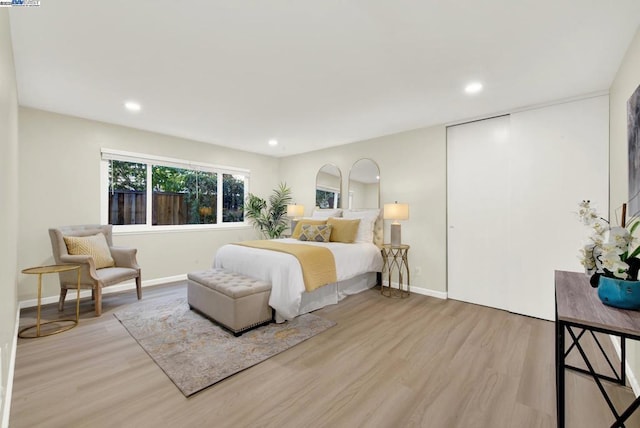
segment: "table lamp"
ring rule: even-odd
[[[400,204],[397,202],[390,204],[384,204],[384,209],[383,218],[386,220],[393,220],[390,231],[391,232],[390,243],[393,246],[397,246],[401,245],[401,226],[398,220],[407,220],[409,217],[409,208],[408,204]]]
[[[291,223],[291,234],[294,230],[300,217],[304,216],[304,206],[295,204],[287,205],[287,217],[292,218]]]

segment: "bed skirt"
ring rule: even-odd
[[[300,315],[317,310],[329,305],[336,304],[347,296],[359,293],[375,286],[377,282],[377,276],[376,272],[370,272],[356,276],[350,279],[323,286],[311,292],[304,292],[301,297],[301,301],[298,314]],[[275,319],[277,323],[281,323],[286,320],[276,312]]]

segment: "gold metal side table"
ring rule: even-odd
[[[383,280],[381,286],[381,294],[387,297],[404,298],[409,297],[410,293],[410,274],[408,260],[408,255],[409,245],[398,245],[384,244],[381,249],[383,258]],[[393,273],[397,270],[398,288],[392,286]],[[384,280],[386,272],[387,285],[385,287]]]
[[[18,334],[19,338],[34,338],[48,336],[66,331],[74,327],[78,324],[79,320],[80,286],[80,265],[51,265],[47,266],[33,267],[22,270],[22,274],[37,274],[38,278],[37,313],[36,324],[31,326],[26,327],[20,330]],[[76,315],[75,319],[63,319],[41,322],[41,305],[42,283],[42,275],[70,271],[77,270],[77,284]],[[57,323],[61,322],[72,323],[59,328],[53,331],[49,331],[45,333],[41,333],[41,325]],[[27,335],[25,333],[35,328],[36,330],[35,335]]]

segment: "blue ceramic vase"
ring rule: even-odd
[[[605,304],[614,307],[624,309],[636,310],[640,309],[640,281],[631,281],[601,276],[599,280],[598,291],[598,295],[601,301]]]

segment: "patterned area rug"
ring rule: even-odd
[[[131,335],[184,394],[188,397],[230,376],[269,358],[335,325],[335,323],[311,314],[305,314],[283,324],[271,324],[252,330],[237,337],[195,312],[190,310],[186,298],[172,299],[170,300],[137,303],[114,314]]]

